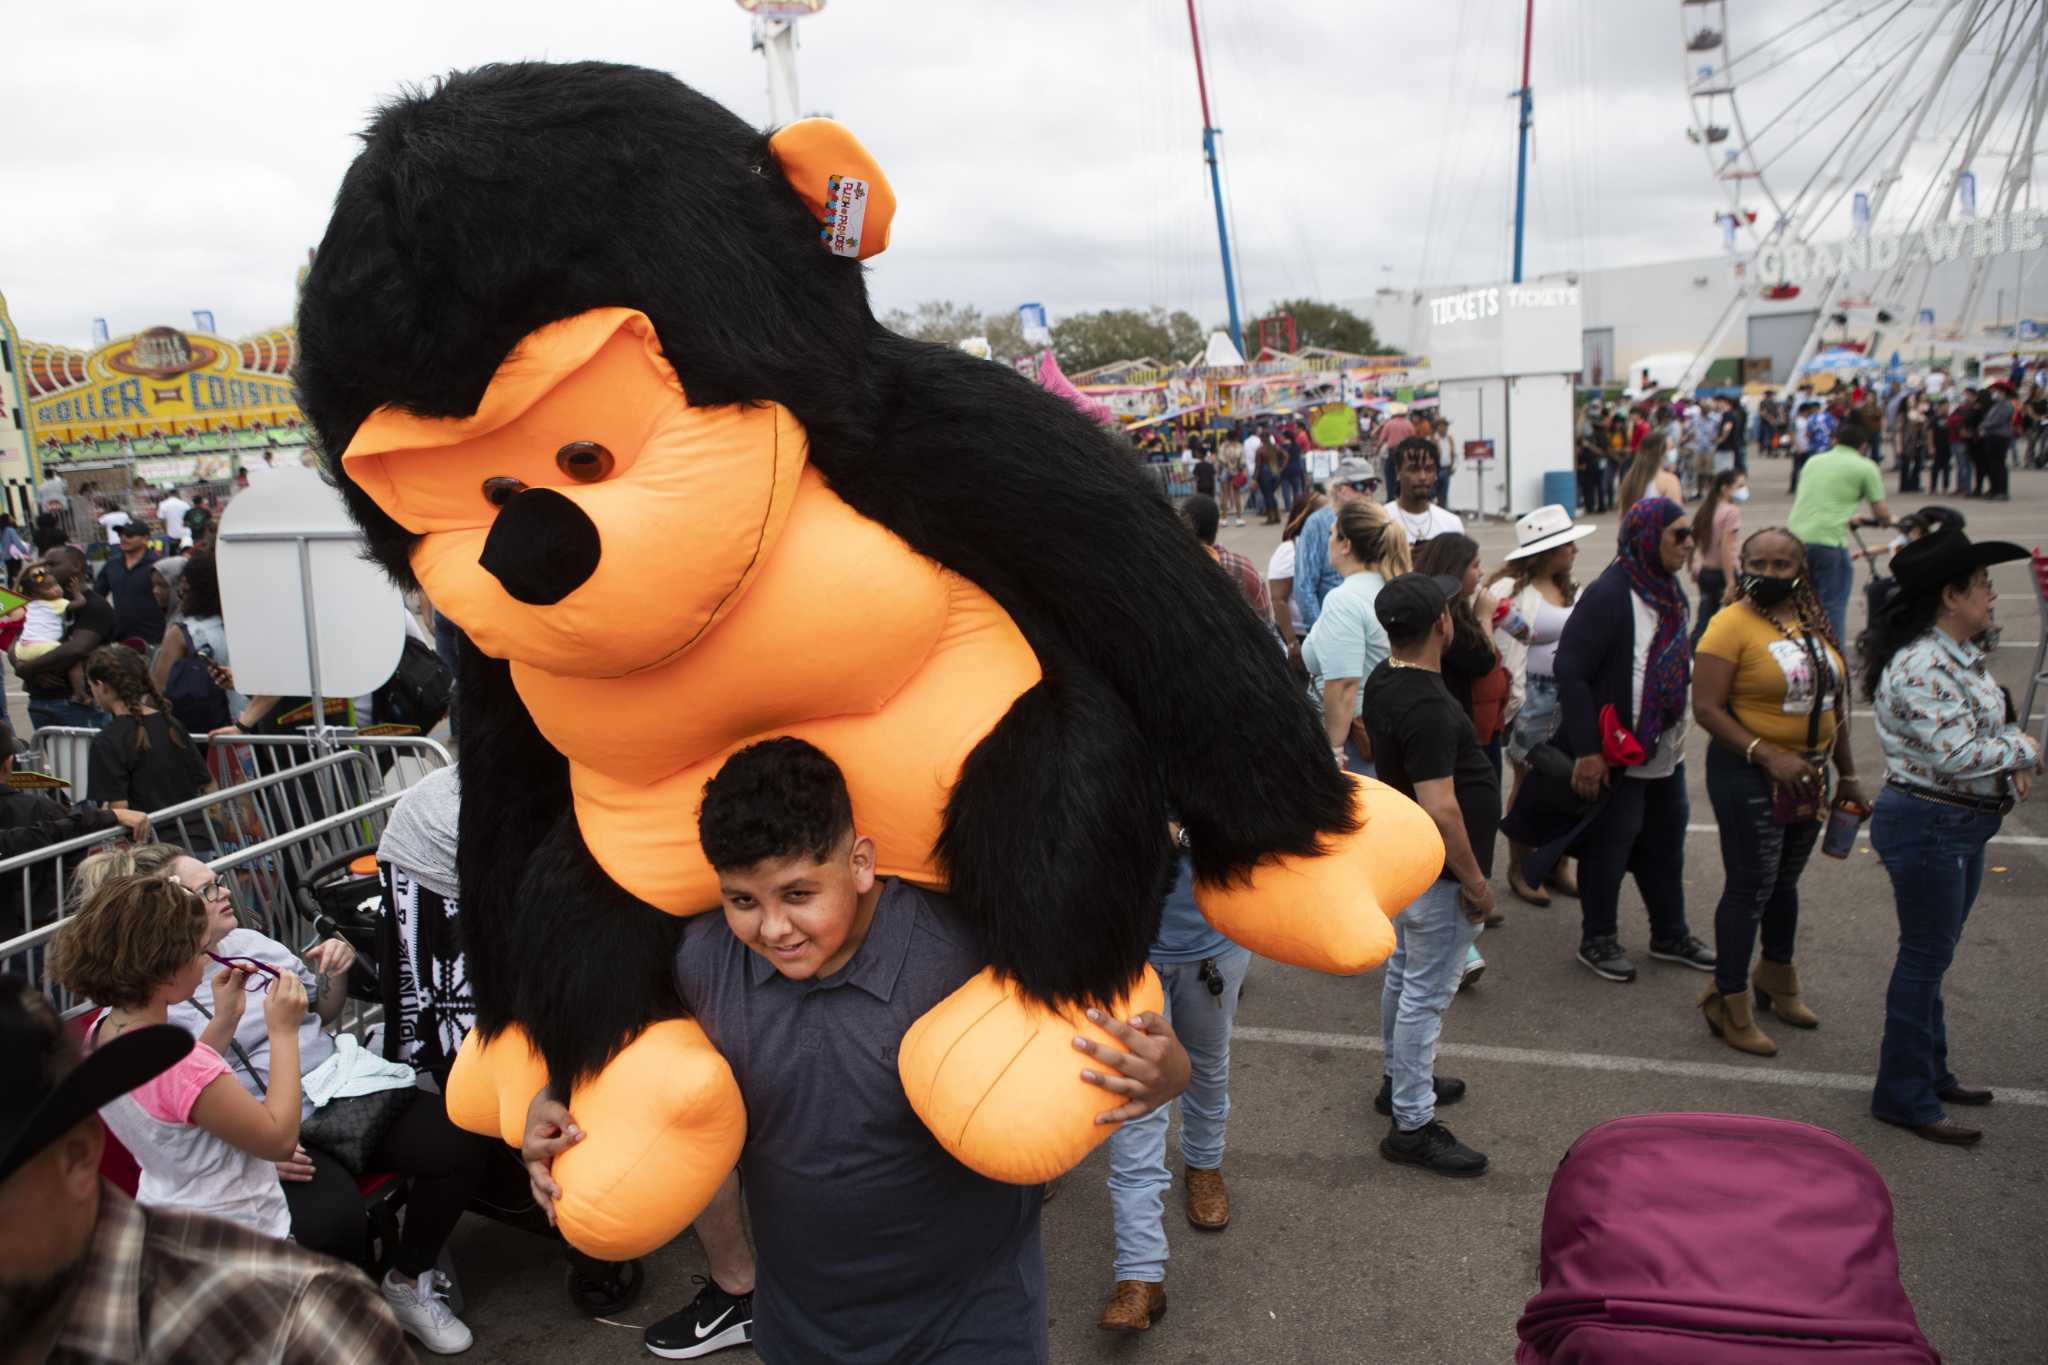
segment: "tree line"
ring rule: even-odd
[[[1147,309],[1108,309],[1069,315],[1051,324],[1052,350],[1062,369],[1073,374],[1117,361],[1148,356],[1163,363],[1182,363],[1201,354],[1211,331],[1224,329],[1222,324],[1206,327],[1188,312],[1155,307]],[[986,313],[974,306],[947,300],[927,300],[907,309],[890,309],[880,320],[891,330],[914,339],[951,344],[970,337],[986,337],[997,359],[1007,362],[1030,353],[1014,310]],[[1386,353],[1390,348],[1381,342],[1369,321],[1338,305],[1310,299],[1278,301],[1263,316],[1292,315],[1297,348],[1319,346],[1364,354]],[[1244,342],[1248,351],[1256,350],[1255,329],[1247,322]]]

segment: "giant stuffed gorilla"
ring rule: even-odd
[[[671,973],[680,917],[717,906],[716,880],[696,846],[694,812],[704,782],[737,747],[772,734],[801,734],[838,760],[884,870],[946,888],[982,938],[989,970],[918,1022],[897,1060],[912,1105],[949,1151],[986,1174],[1028,1183],[1070,1167],[1105,1135],[1067,1043],[1086,1004],[1129,1010],[1158,999],[1146,962],[1173,853],[1168,819],[1185,829],[1204,912],[1228,935],[1268,956],[1336,972],[1374,967],[1392,949],[1391,917],[1438,874],[1442,847],[1428,818],[1388,789],[1342,775],[1272,639],[1114,439],[1005,367],[888,333],[870,313],[859,259],[886,245],[894,194],[867,152],[835,123],[809,119],[769,137],[664,73],[610,64],[484,66],[398,99],[373,118],[302,291],[296,382],[324,455],[377,559],[461,625],[462,929],[480,1012],[448,1096],[458,1122],[516,1140],[533,1093],[550,1080],[589,1135],[559,1163],[564,1231],[594,1255],[636,1255],[685,1226],[735,1159],[745,1123],[729,1072],[682,1010]]]

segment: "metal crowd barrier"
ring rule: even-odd
[[[230,869],[240,908],[269,933],[290,943],[300,918],[291,890],[309,868],[378,837],[385,813],[400,793],[382,793],[373,760],[362,751],[345,749],[151,813],[151,826],[156,840],[178,844],[212,866]],[[0,861],[0,931],[19,930],[0,942],[0,971],[18,971],[68,1005],[45,971],[46,944],[70,909],[68,877],[81,856],[119,836],[118,832],[98,831]]]
[[[206,754],[216,785],[224,789],[310,761],[322,753],[309,734],[277,735],[194,736]],[[330,731],[326,752],[362,752],[373,761],[373,770],[379,774],[379,789],[404,790],[429,772],[452,765],[453,759],[444,744],[424,735],[366,735],[345,731]],[[72,801],[89,800],[89,753],[97,731],[82,727],[45,727],[34,732],[31,744],[33,757],[17,766],[34,767],[68,783]]]

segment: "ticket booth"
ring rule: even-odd
[[[1573,472],[1573,386],[1584,357],[1579,286],[1557,282],[1489,286],[1433,296],[1425,300],[1420,314],[1427,323],[1431,375],[1438,381],[1439,409],[1448,420],[1455,463],[1449,505],[1458,513],[1515,518],[1552,499],[1545,497],[1545,475]]]

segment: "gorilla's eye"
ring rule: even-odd
[[[515,496],[526,489],[527,485],[523,481],[511,477],[499,476],[486,479],[482,486],[482,493],[486,500],[494,506],[502,508]]]
[[[615,466],[614,455],[600,443],[588,441],[576,441],[565,445],[558,450],[556,460],[561,471],[575,481],[585,483],[597,482],[610,474]]]

